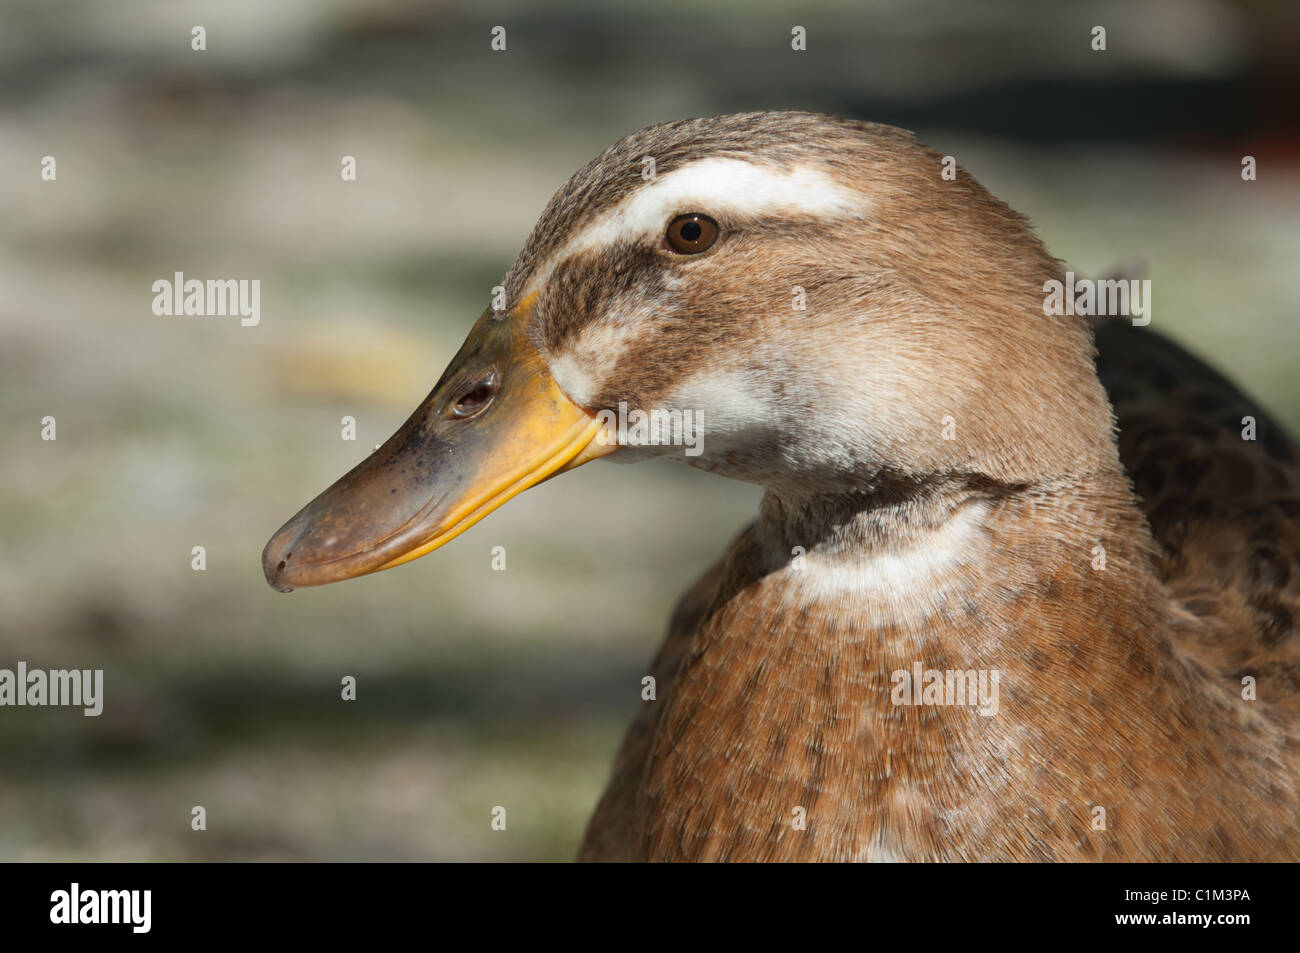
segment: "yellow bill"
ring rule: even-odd
[[[540,353],[526,337],[523,316],[499,317],[488,311],[482,316],[430,395],[393,436],[369,457],[310,502],[272,537],[263,552],[263,567],[269,585],[280,591],[329,583],[397,566],[438,548],[523,491],[557,473],[611,452],[616,446],[596,439],[601,427],[594,416],[572,402],[553,380]]]

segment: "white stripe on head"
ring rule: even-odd
[[[538,267],[520,296],[524,298],[543,287],[559,264],[575,255],[610,246],[620,241],[658,241],[674,215],[693,212],[716,216],[755,217],[782,211],[794,211],[825,217],[861,216],[868,201],[863,193],[846,187],[821,170],[799,165],[788,170],[735,158],[711,157],[685,165],[641,186],[587,224]]]

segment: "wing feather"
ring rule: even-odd
[[[1164,336],[1121,320],[1108,320],[1096,326],[1098,372],[1115,408],[1120,454],[1162,553],[1161,578],[1184,611],[1207,624],[1185,627],[1181,649],[1224,676],[1256,676],[1274,703],[1300,711],[1300,450],[1285,430],[1232,382]]]

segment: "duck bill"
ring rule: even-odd
[[[297,513],[270,539],[262,555],[267,582],[278,591],[326,584],[398,566],[438,548],[529,487],[617,448],[601,436],[598,420],[570,400],[553,380],[541,355],[527,338],[520,316],[500,318],[488,311],[482,316],[430,395],[388,441]]]

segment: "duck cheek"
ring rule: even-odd
[[[706,441],[703,411],[655,403],[633,398],[601,401],[606,407],[595,412],[601,428],[597,441],[601,446],[616,447],[619,452],[610,459],[620,463],[634,463],[659,457],[694,459],[703,453]]]

